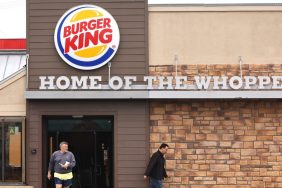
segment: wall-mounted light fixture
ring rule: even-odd
[[[111,62],[108,62],[108,84],[110,82],[111,74]]]
[[[85,116],[81,115],[72,115],[72,118],[83,118]]]
[[[240,68],[240,76],[242,80],[242,65],[243,61],[242,63],[242,58],[243,57],[239,56],[239,60]]]
[[[176,78],[178,75],[178,55],[175,55],[174,59],[175,63],[176,71],[175,69],[176,73]]]

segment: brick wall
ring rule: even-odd
[[[281,153],[282,149],[282,101],[218,101],[167,101],[151,102],[150,110],[151,130],[150,140],[151,142],[151,151],[154,152],[161,142],[166,142],[170,145],[170,149],[167,155],[167,168],[171,177],[165,184],[165,188],[185,188],[189,187],[198,188],[210,188],[238,187],[242,188],[257,187],[282,187],[282,157]]]
[[[206,101],[202,100],[187,100],[183,101],[175,100],[166,100],[164,101],[150,101],[150,143],[151,153],[155,152],[160,143],[165,142],[170,145],[170,149],[167,155],[167,169],[170,177],[165,183],[165,188],[223,188],[282,187],[282,100],[210,100]],[[196,74],[213,75],[232,74],[238,71],[239,66],[231,65],[202,65],[192,66],[179,66],[182,75]],[[245,73],[256,75],[266,75],[279,74],[282,70],[281,65],[244,65]],[[151,66],[150,71],[151,75],[171,75],[175,67],[171,66]]]

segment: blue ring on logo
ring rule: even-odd
[[[61,33],[62,26],[68,16],[75,11],[76,11],[83,8],[92,8],[94,7],[86,6],[84,7],[80,7],[72,11],[65,16],[61,22],[58,29],[57,34],[57,39],[59,48],[62,54],[64,55],[66,59],[75,64],[80,66],[87,67],[96,66],[104,62],[114,53],[114,49],[110,47],[104,55],[98,59],[91,61],[81,61],[73,58],[67,54],[64,54],[64,49],[61,43],[60,35]]]

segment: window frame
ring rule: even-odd
[[[4,116],[6,117],[0,116],[0,126],[2,129],[2,135],[3,141],[1,146],[2,154],[2,167],[0,170],[2,171],[2,175],[0,178],[0,185],[24,185],[26,181],[26,166],[25,164],[26,160],[25,156],[26,152],[25,140],[26,128],[26,118],[24,117],[18,116],[12,117]],[[13,181],[15,182],[7,181],[5,179],[5,160],[6,162],[5,155],[5,146],[5,137],[6,139],[5,132],[5,122],[21,122],[21,131],[22,129],[21,136],[21,164],[22,170],[21,177],[21,181]]]

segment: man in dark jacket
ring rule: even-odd
[[[57,151],[52,154],[49,164],[48,173],[48,179],[50,180],[52,176],[50,172],[54,171],[54,178],[56,186],[56,188],[69,188],[72,184],[72,179],[73,177],[72,170],[76,163],[75,158],[72,152],[68,151],[68,143],[64,141],[60,143],[60,150]]]
[[[151,158],[147,167],[144,177],[144,179],[148,179],[146,178],[150,177],[150,188],[163,188],[163,179],[168,177],[165,168],[165,161],[164,154],[166,154],[169,146],[168,145],[163,143],[164,144],[161,144],[157,152],[154,153]]]

